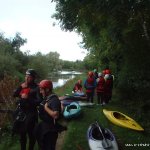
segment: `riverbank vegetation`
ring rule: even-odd
[[[127,0],[128,1],[120,0],[117,1],[99,0],[90,1],[86,0],[75,0],[67,1],[57,0],[53,0],[53,2],[56,2],[56,13],[52,16],[59,21],[59,24],[62,30],[69,31],[75,31],[82,36],[83,41],[82,41],[81,45],[87,49],[89,53],[85,58],[84,62],[87,68],[91,68],[96,67],[100,71],[106,68],[110,68],[115,76],[115,87],[117,90],[117,97],[121,100],[123,105],[127,106],[132,101],[132,109],[141,117],[142,113],[147,116],[150,112],[150,91],[149,93],[150,85],[150,60],[149,58],[150,52],[150,0],[133,0],[135,1]]]

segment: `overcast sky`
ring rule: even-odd
[[[80,36],[76,33],[72,32],[66,32],[62,31],[58,25],[54,26],[53,25],[54,22],[58,22],[56,20],[51,18],[51,16],[55,11],[55,3],[51,3],[51,0],[0,0],[0,32],[3,32],[5,37],[9,38],[10,37],[14,37],[16,32],[20,32],[22,38],[26,38],[27,40],[27,44],[25,44],[22,48],[21,46],[21,50],[25,52],[25,51],[30,50],[30,54],[34,54],[39,51],[45,54],[49,53],[51,51],[55,51],[59,53],[61,59],[74,61],[78,59],[79,60],[83,60],[83,59],[86,54],[86,50],[79,47],[79,43],[82,41]]]

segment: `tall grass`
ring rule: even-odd
[[[18,84],[18,80],[15,79],[17,78],[14,78],[5,74],[4,78],[2,78],[4,79],[0,81],[0,109],[3,110],[13,110],[15,107],[15,98],[13,96],[13,92],[16,87]],[[4,127],[6,124],[7,122],[8,124],[8,119],[10,119],[10,115],[7,113],[0,113],[0,128]]]

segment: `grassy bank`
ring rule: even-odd
[[[66,133],[64,138],[64,142],[62,146],[62,150],[89,150],[86,134],[87,134],[87,130],[90,124],[94,122],[96,120],[103,126],[110,129],[115,135],[116,138],[119,145],[120,150],[148,150],[150,149],[150,145],[148,146],[143,146],[139,144],[150,144],[150,138],[149,133],[150,135],[149,126],[149,119],[145,119],[142,112],[138,115],[137,116],[138,104],[132,104],[131,102],[127,104],[126,105],[116,99],[114,94],[114,96],[112,100],[109,104],[109,105],[101,107],[102,106],[96,105],[93,107],[88,108],[86,107],[82,109],[82,113],[80,117],[75,119],[69,120],[63,120],[68,127],[68,129]],[[107,119],[102,112],[103,108],[105,108],[111,110],[116,110],[126,114],[127,115],[135,119],[145,130],[144,132],[139,132],[117,126],[108,121]],[[0,137],[0,150],[8,149],[11,150],[18,150],[19,146],[18,137],[16,137],[12,139],[7,131],[11,131],[8,129],[3,136]],[[66,94],[71,94],[72,88],[75,83],[79,78],[83,80],[84,80],[84,74],[83,76],[79,76],[74,79],[69,81],[62,87],[58,88],[54,90],[59,96],[62,96]],[[138,144],[135,146],[128,146],[125,144]],[[97,103],[96,98],[95,99],[95,103]],[[35,150],[37,150],[37,144]]]
[[[149,150],[150,148],[150,139],[149,132],[150,134],[149,127],[149,118],[145,119],[144,115],[141,111],[140,115],[138,115],[138,103],[134,104],[133,105],[130,101],[125,105],[120,101],[117,100],[114,96],[111,102],[106,106],[101,106],[95,105],[94,107],[88,108],[83,108],[82,111],[82,115],[78,118],[70,120],[67,120],[68,128],[67,132],[66,133],[64,143],[62,149],[63,150],[89,150],[86,134],[87,134],[87,130],[90,124],[94,122],[96,120],[100,123],[105,127],[108,128],[114,133],[118,143],[119,147],[120,150]],[[104,115],[102,111],[105,108],[109,110],[116,110],[121,112],[135,119],[145,130],[144,132],[140,132],[117,126],[108,121],[106,117]],[[72,85],[76,82],[73,80],[67,83],[63,88],[55,90],[57,91],[55,92],[62,93],[70,93],[72,89]],[[95,97],[95,99],[94,98],[96,104],[97,102]],[[133,144],[129,146],[128,145],[128,144]],[[148,144],[144,146],[143,144]],[[83,75],[81,78],[83,79]],[[143,118],[144,116],[144,119],[140,119]]]

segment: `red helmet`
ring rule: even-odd
[[[108,69],[106,69],[105,72],[105,74],[111,74],[111,71]]]
[[[43,80],[39,83],[39,87],[44,89],[48,89],[52,90],[53,88],[53,86],[52,81],[48,80]]]

